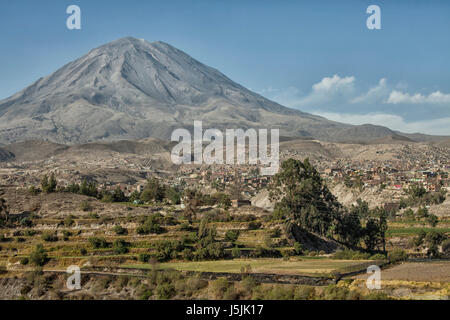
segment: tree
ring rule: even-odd
[[[370,229],[371,230],[367,229],[367,224],[369,224],[369,219],[366,225],[366,229],[365,231],[368,236],[372,237],[372,240],[369,240],[369,242],[373,241],[376,245],[374,246],[381,245],[384,253],[386,253],[386,232],[388,227],[387,222],[388,212],[383,208],[377,207],[371,211],[370,216],[371,214],[370,223]],[[374,247],[368,248],[368,249],[373,251]]]
[[[420,208],[419,208],[416,215],[419,219],[426,218],[428,217],[429,213],[427,208],[426,207],[422,207]]]
[[[0,198],[0,226],[5,222],[7,222],[9,218],[9,211],[6,200],[4,198]]]
[[[79,187],[79,193],[83,195],[94,197],[97,197],[98,195],[98,189],[96,183],[92,181],[88,182],[87,180],[83,180],[80,186]]]
[[[228,230],[225,234],[225,240],[233,243],[238,239],[239,235],[239,230]]]
[[[162,201],[164,198],[165,191],[163,186],[161,185],[157,179],[153,178],[149,179],[147,184],[144,189],[141,195],[141,200],[145,202],[155,201],[158,202]]]
[[[273,181],[270,190],[270,196],[273,200],[278,201],[275,208],[287,214],[287,220],[299,225],[303,229],[323,235],[329,235],[336,223],[342,211],[342,206],[331,193],[323,181],[318,171],[310,164],[309,159],[305,159],[304,162],[298,160],[290,159],[282,163],[280,172],[273,177]]]
[[[338,222],[336,226],[335,232],[340,238],[344,242],[349,245],[354,247],[359,245],[360,240],[363,234],[363,228],[362,228],[358,213],[357,211],[352,211],[351,213],[345,214],[338,218]]]
[[[425,241],[428,247],[428,255],[432,257],[439,257],[439,245],[441,245],[441,243],[447,239],[447,237],[444,232],[432,230],[433,231],[428,232],[425,238]]]
[[[429,214],[426,218],[426,221],[433,227],[435,227],[438,223],[439,221],[437,216],[433,214]]]
[[[43,266],[47,262],[48,258],[47,254],[42,244],[37,244],[34,251],[31,254],[29,260],[31,263],[37,266]]]
[[[181,194],[176,187],[167,187],[165,191],[165,196],[172,204],[176,205],[180,204],[181,200]]]
[[[364,242],[366,246],[367,250],[372,251],[375,249],[379,241],[379,230],[378,225],[375,219],[373,218],[369,218],[366,223],[366,225],[364,229]]]
[[[367,202],[360,199],[357,199],[357,201],[356,205],[354,205],[352,204],[350,211],[351,213],[356,214],[359,218],[364,219],[369,215],[370,210]]]
[[[113,202],[123,202],[127,201],[127,199],[124,193],[118,185],[113,192],[112,194]]]
[[[49,179],[47,175],[44,175],[41,181],[41,187],[44,193],[51,193],[55,192],[57,186],[57,182],[53,173],[52,173]]]

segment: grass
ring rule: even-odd
[[[357,261],[353,260],[312,259],[292,258],[288,261],[281,259],[265,258],[259,259],[240,259],[213,261],[191,262],[178,262],[162,263],[157,266],[161,269],[173,269],[181,271],[210,272],[241,273],[241,268],[245,268],[250,265],[253,273],[289,274],[296,275],[328,275],[334,271],[363,264],[368,261],[361,260]],[[150,269],[154,267],[148,264],[134,264],[121,266],[127,268],[133,268]]]
[[[439,226],[435,227],[437,228],[427,227],[389,227],[386,233],[388,236],[399,235],[415,235],[422,231],[428,232],[433,230],[436,231],[442,231],[446,233],[450,232],[450,228],[447,227],[443,228],[439,228]]]

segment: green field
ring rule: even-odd
[[[242,268],[251,267],[251,272],[256,273],[284,274],[301,275],[328,275],[334,271],[340,271],[359,266],[363,266],[367,264],[368,260],[335,260],[324,258],[317,259],[301,258],[291,258],[288,262],[282,259],[264,258],[258,259],[240,259],[212,261],[190,262],[180,262],[162,263],[157,266],[161,269],[174,269],[180,271],[209,272],[240,273]],[[135,268],[150,269],[154,267],[149,264],[135,264],[131,265],[124,265],[121,267],[130,268]]]

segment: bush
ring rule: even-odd
[[[19,223],[22,227],[31,227],[33,224],[31,219],[27,217],[26,217],[22,219],[21,219]]]
[[[128,230],[119,225],[116,225],[113,229],[113,230],[116,234],[117,235],[126,235],[128,234]]]
[[[57,238],[56,234],[48,232],[44,232],[41,236],[42,240],[48,242],[54,242],[58,241],[58,236]]]
[[[36,195],[40,193],[41,191],[40,189],[35,187],[36,186],[33,186],[29,187],[29,193],[32,195]]]
[[[261,228],[262,225],[261,222],[257,221],[253,221],[249,222],[248,226],[248,230],[256,230],[260,228]]]
[[[107,241],[104,238],[90,237],[88,240],[90,244],[91,244],[94,249],[105,248],[109,247],[109,245]]]
[[[37,266],[42,266],[46,264],[48,260],[48,257],[42,244],[37,244],[39,245],[36,245],[35,249],[31,254],[29,259],[30,260],[28,261]]]
[[[170,259],[174,259],[177,257],[177,253],[183,250],[185,248],[184,247],[180,241],[174,241],[164,240],[154,244],[154,246],[157,252],[156,255],[156,259],[159,261],[165,261]]]
[[[191,249],[187,248],[186,248],[181,252],[182,254],[183,259],[189,261],[193,260],[194,256],[193,251]]]
[[[220,300],[224,298],[224,295],[230,285],[227,279],[225,278],[219,278],[211,283],[211,289],[213,294],[215,298],[216,299]]]
[[[20,262],[21,265],[27,265],[29,262],[29,258],[27,257],[25,257],[21,259]]]
[[[87,255],[88,251],[84,248],[81,248],[80,250],[80,254],[83,256]]]
[[[301,243],[297,242],[295,242],[294,245],[294,251],[296,255],[301,255],[303,252],[303,247]]]
[[[296,300],[311,300],[315,298],[315,291],[314,287],[305,285],[300,285],[295,289],[294,298]]]
[[[69,227],[73,225],[75,221],[74,222],[74,217],[71,215],[67,216],[64,220],[64,226]]]
[[[372,292],[365,296],[364,299],[369,300],[391,300],[391,299],[386,293],[379,291],[375,291],[377,292]]]
[[[91,209],[90,203],[86,200],[82,200],[84,201],[81,201],[80,205],[80,209],[85,212],[90,211]]]
[[[442,250],[445,255],[450,255],[450,239],[446,240],[442,243]]]
[[[128,253],[129,249],[128,248],[130,244],[125,241],[126,240],[120,239],[116,239],[118,240],[115,240],[112,246],[115,254],[123,254]]]
[[[228,230],[225,234],[225,241],[229,241],[234,243],[237,240],[239,236],[239,230]]]
[[[378,253],[373,255],[370,258],[370,260],[382,260],[386,259],[386,256],[382,254]]]
[[[140,255],[139,253],[138,259],[140,262],[145,263],[149,262],[151,257],[151,255],[150,254],[142,253]]]
[[[429,214],[426,218],[427,223],[433,227],[435,227],[438,223],[439,221],[437,216],[433,214]]]
[[[394,249],[388,253],[388,258],[390,262],[394,263],[402,261],[405,261],[408,257],[408,256],[405,250],[398,248],[396,248]]]
[[[176,293],[175,290],[174,286],[171,284],[167,283],[165,284],[161,284],[157,286],[156,291],[157,298],[160,300],[167,300],[172,298],[175,294]]]
[[[141,235],[152,234],[158,234],[163,232],[163,227],[162,229],[160,225],[161,219],[161,215],[157,214],[150,216],[136,229],[137,233]]]
[[[91,219],[98,219],[99,217],[99,215],[98,214],[94,212],[90,212],[88,215],[88,218]]]
[[[331,285],[327,287],[326,287],[324,291],[324,299],[329,300],[346,300],[350,293],[349,289],[345,287],[339,287],[335,285]]]
[[[367,260],[371,257],[369,253],[364,253],[359,251],[347,249],[344,250],[340,250],[335,253],[332,257],[333,259],[342,260]]]
[[[189,223],[185,222],[184,222],[180,224],[178,228],[181,231],[191,231],[192,229]]]

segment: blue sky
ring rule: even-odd
[[[378,0],[331,1],[243,0],[122,1],[86,0],[79,1],[51,0],[17,0],[0,3],[0,100],[7,97],[97,46],[124,36],[132,36],[150,41],[162,40],[184,51],[200,61],[216,68],[235,81],[281,104],[347,123],[376,123],[407,132],[421,132],[450,135],[450,1]],[[66,27],[66,8],[73,3],[79,5],[82,11],[82,29],[69,31]],[[381,9],[382,30],[368,30],[366,26],[366,7],[376,3]]]

